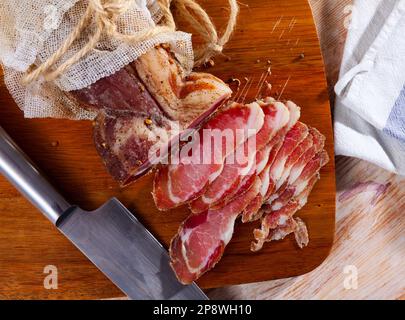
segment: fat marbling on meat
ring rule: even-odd
[[[229,154],[233,153],[235,149],[257,133],[263,127],[264,121],[264,113],[260,106],[255,103],[248,105],[244,105],[234,104],[225,110],[221,111],[205,123],[197,133],[196,137],[189,143],[181,147],[180,151],[180,155],[178,163],[172,163],[159,169],[155,176],[153,188],[153,195],[157,208],[163,211],[177,207],[187,203],[199,197],[205,190],[208,185],[214,181],[221,173],[224,167],[224,161]],[[182,151],[187,150],[193,151],[191,155],[187,152]],[[224,137],[221,133],[227,133]]]
[[[253,200],[259,191],[260,185],[260,180],[257,176],[255,181],[249,190],[243,195],[239,196],[222,208],[217,210],[210,210],[197,214],[193,214],[181,225],[177,234],[173,239],[170,246],[170,251],[171,265],[181,283],[185,284],[189,284],[196,280],[203,274],[213,268],[220,260],[224,252],[225,248],[232,238],[235,222],[248,203]]]
[[[207,187],[202,196],[190,203],[190,208],[192,212],[197,213],[204,211],[224,200],[238,185],[240,180],[249,173],[252,166],[258,166],[257,161],[262,161],[261,157],[266,155],[266,150],[264,150],[265,154],[257,153],[263,149],[266,149],[266,145],[270,142],[277,132],[287,124],[289,117],[289,111],[283,103],[272,102],[267,104],[260,104],[264,114],[264,124],[260,131],[255,136],[255,143],[246,142],[240,146],[224,160],[224,167],[220,175]],[[239,157],[240,153],[244,156]]]
[[[306,204],[310,193],[319,178],[319,171],[328,161],[328,156],[324,149],[324,138],[318,131],[299,122],[300,108],[291,102],[286,103],[287,108],[282,108],[280,102],[277,106],[289,116],[281,118],[284,122],[272,121],[279,124],[269,131],[270,126],[266,125],[266,113],[263,101],[258,102],[244,106],[238,105],[239,108],[257,106],[263,111],[264,121],[261,127],[251,138],[258,138],[258,148],[252,151],[242,141],[239,148],[252,154],[251,158],[256,160],[252,166],[244,164],[238,172],[226,162],[226,155],[222,154],[224,162],[205,172],[197,166],[170,164],[160,168],[155,177],[154,198],[159,209],[169,209],[178,205],[189,203],[193,213],[182,225],[170,245],[171,265],[181,282],[190,283],[212,268],[220,259],[233,233],[235,222],[242,215],[242,222],[249,222],[261,218],[261,229],[254,229],[255,242],[251,244],[251,251],[259,251],[264,243],[283,238],[293,232],[299,246],[303,248],[308,242],[308,233],[304,222],[293,215]],[[216,118],[233,108],[228,108],[214,116],[206,123],[223,123]],[[207,150],[200,145],[199,151],[211,154],[212,150]],[[200,201],[205,196],[219,201]],[[274,99],[266,99],[269,105],[274,106]],[[181,175],[170,176],[169,169]],[[173,187],[177,189],[177,195],[173,194]],[[216,172],[212,180],[212,172]]]

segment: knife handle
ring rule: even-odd
[[[63,214],[71,206],[42,175],[32,162],[14,142],[0,126],[0,173],[3,175],[38,209],[56,226],[58,220]]]

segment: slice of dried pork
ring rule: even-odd
[[[254,229],[254,237],[257,243],[252,243],[252,251],[259,251],[268,237],[271,230],[276,228],[281,225],[285,224],[287,220],[291,217],[306,204],[309,196],[320,176],[319,173],[320,169],[327,164],[329,158],[325,150],[315,156],[312,160],[308,162],[301,174],[293,184],[289,185],[276,201],[271,204],[264,205],[261,209],[262,220],[261,221],[261,229]]]
[[[305,222],[301,218],[297,217],[295,218],[291,217],[283,224],[274,229],[270,230],[269,234],[265,242],[277,241],[282,240],[286,237],[292,233],[294,233],[295,239],[297,244],[301,249],[308,245],[309,241],[309,237],[307,228]]]
[[[177,207],[187,203],[197,198],[205,191],[206,187],[216,179],[221,173],[224,167],[224,160],[229,154],[233,153],[236,148],[260,131],[264,123],[264,114],[262,109],[256,102],[249,105],[234,104],[229,108],[220,112],[205,123],[199,131],[197,137],[190,142],[181,147],[179,160],[177,164],[169,164],[159,169],[154,180],[153,194],[156,206],[163,211]],[[192,153],[186,152],[182,152],[187,149]]]
[[[235,222],[239,215],[252,199],[253,200],[259,191],[260,185],[260,179],[256,177],[255,182],[249,190],[245,194],[238,197],[224,207],[218,210],[210,210],[197,214],[193,214],[181,225],[177,234],[173,239],[170,246],[170,251],[171,265],[181,283],[185,284],[189,284],[196,280],[203,274],[214,267],[218,263],[222,256],[225,248],[232,238]]]
[[[270,149],[266,147],[279,130],[283,128],[287,123],[289,118],[289,111],[283,103],[273,102],[269,104],[260,104],[265,116],[264,119],[264,124],[261,130],[252,138],[255,139],[255,143],[251,143],[248,140],[225,159],[224,167],[221,173],[207,188],[202,196],[190,203],[190,210],[195,213],[203,212],[221,201],[231,193],[239,183],[242,178],[248,174],[252,166],[262,166],[263,158],[269,155]],[[263,150],[263,152],[256,152],[259,150]]]

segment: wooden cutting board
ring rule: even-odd
[[[255,98],[257,90],[256,84],[265,70],[271,65],[272,75],[269,79],[273,88],[271,94],[277,98],[293,100],[302,107],[302,120],[318,129],[327,136],[327,150],[333,159],[333,139],[330,109],[322,59],[317,36],[310,8],[306,0],[250,0],[247,5],[241,4],[241,12],[237,29],[225,52],[226,57],[216,58],[214,67],[208,71],[226,80],[232,77],[239,78],[244,85],[245,77],[254,80],[245,101]],[[78,122],[52,119],[25,120],[4,86],[0,85],[0,123],[70,201],[89,210],[95,209],[111,197],[118,197],[150,230],[166,247],[183,219],[187,218],[188,212],[185,208],[166,213],[160,213],[155,209],[151,195],[151,174],[131,186],[121,190],[106,172],[93,146],[91,122],[85,121]],[[107,279],[67,240],[6,181],[0,176],[0,298],[46,298],[63,299],[104,298],[122,295],[120,291]],[[333,160],[322,170],[322,178],[314,190],[306,207],[297,214],[307,222],[310,236],[310,245],[301,251],[292,237],[269,244],[258,254],[249,251],[253,230],[258,224],[237,224],[234,236],[223,258],[214,270],[202,277],[198,283],[204,288],[208,288],[294,276],[310,272],[320,265],[327,256],[333,241],[335,217],[335,185],[334,164]],[[226,3],[210,0],[203,3],[218,25],[224,25],[227,14]],[[44,268],[50,265],[56,266],[58,271],[58,289],[44,289],[43,282],[45,277]]]

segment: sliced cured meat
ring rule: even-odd
[[[297,245],[298,245],[301,249],[307,246],[308,246],[309,241],[309,237],[307,227],[304,221],[298,217],[295,219],[297,225],[294,231],[294,233]]]
[[[278,132],[288,124],[290,117],[290,111],[283,103],[279,102],[264,103],[260,101],[258,103],[262,109],[265,116],[265,119],[263,127],[256,135],[256,144],[257,150],[260,150],[266,146],[273,138]]]
[[[269,234],[266,240],[265,239],[266,242],[282,240],[283,239],[290,234],[294,232],[297,226],[295,219],[291,217],[283,224],[278,226],[274,229],[270,230]]]
[[[232,238],[235,222],[240,213],[257,194],[261,184],[259,178],[257,178],[251,189],[245,194],[235,199],[222,209],[218,210],[209,210],[199,214],[193,214],[184,222],[179,229],[178,233],[173,239],[171,243],[170,250],[171,265],[181,283],[185,284],[189,284],[196,280],[203,274],[214,267],[222,257],[225,248]]]
[[[251,222],[260,219],[263,213],[259,206],[257,209],[257,204],[259,201],[259,197],[263,204],[273,193],[275,189],[276,185],[273,179],[270,171],[279,152],[283,145],[283,140],[284,136],[280,134],[271,142],[275,144],[272,149],[270,153],[266,167],[260,175],[263,184],[261,188],[261,192],[258,196],[255,203],[248,207],[245,211],[242,216],[242,223]],[[254,210],[259,209],[256,211]]]
[[[312,147],[313,143],[313,139],[311,134],[308,134],[306,138],[297,146],[287,159],[281,176],[276,183],[272,180],[274,184],[273,192],[266,201],[266,203],[271,203],[279,197],[279,196],[284,190],[288,184],[288,179],[292,168],[303,155]]]
[[[232,112],[234,108],[257,108],[262,110],[264,120],[259,131],[250,136],[255,138],[260,148],[250,149],[247,139],[234,142],[234,150],[229,152],[225,145],[220,148],[219,161],[208,164],[194,163],[195,159],[186,152],[185,160],[180,155],[180,162],[161,167],[155,176],[154,197],[159,209],[165,210],[188,202],[193,213],[181,226],[170,247],[171,266],[182,283],[188,284],[196,280],[207,271],[214,267],[221,257],[232,236],[236,219],[241,215],[243,223],[261,219],[261,228],[254,230],[254,241],[251,246],[252,251],[259,251],[265,242],[280,240],[293,232],[299,247],[307,246],[309,240],[306,225],[300,218],[294,218],[295,213],[307,203],[309,195],[319,178],[319,171],[329,160],[327,153],[323,150],[325,138],[316,130],[298,121],[300,113],[299,108],[291,102],[287,103],[289,117],[272,133],[267,123],[276,116],[270,117],[265,107],[270,111],[277,108],[274,99],[266,99],[267,105],[262,101],[245,106],[233,105],[211,118],[200,130],[219,127],[219,131],[229,128],[229,124],[223,125],[226,121],[217,118],[227,112]],[[199,151],[197,160],[201,161],[206,150],[204,142],[199,138],[193,142]],[[241,152],[245,161],[236,164],[226,161]],[[208,159],[217,159],[217,148],[208,151]],[[195,150],[189,146],[188,150]]]
[[[308,231],[306,225],[303,220],[298,217],[294,218],[290,217],[285,223],[270,231],[268,236],[265,242],[278,241],[283,239],[294,232],[295,239],[297,244],[301,249],[309,244],[309,240]],[[254,251],[254,246],[253,249]]]
[[[194,213],[199,213],[209,209],[210,207],[214,207],[216,203],[222,199],[226,199],[235,188],[239,185],[242,175],[237,175],[239,174],[234,171],[238,172],[239,171],[236,165],[226,165],[221,173],[206,189],[202,195],[193,201],[189,204],[190,210]]]
[[[271,178],[270,174],[270,170],[279,151],[282,145],[282,140],[280,139],[274,147],[270,154],[268,163],[266,167],[264,175],[265,174],[269,176],[264,180],[269,182],[268,183],[268,184],[266,193],[264,197],[264,200],[268,199],[273,192],[275,187],[275,182]]]
[[[276,190],[278,190],[281,186],[288,178],[291,170],[293,166],[306,151],[312,147],[313,143],[312,135],[308,134],[306,138],[298,145],[290,155],[287,160],[285,164],[284,169],[280,178],[277,182],[276,185]]]
[[[261,207],[263,203],[263,196],[260,192],[249,204],[245,209],[242,214],[242,222],[245,223],[253,221],[257,219],[256,216],[258,214]]]
[[[270,143],[272,147],[267,164],[264,170],[270,176],[265,178],[261,177],[264,181],[268,181],[268,188],[266,193],[263,197],[264,201],[268,199],[274,191],[275,187],[275,182],[274,178],[272,178],[270,170],[273,168],[273,165],[278,158],[280,149],[284,146],[285,137],[288,132],[295,126],[296,126],[300,116],[300,108],[295,104],[289,101],[286,104],[290,112],[290,118],[288,124],[281,130],[277,134]],[[260,218],[260,215],[256,215],[256,218]]]
[[[292,217],[299,209],[299,205],[297,201],[290,201],[288,204],[276,211],[273,211],[267,214],[262,217],[261,225],[261,229],[254,229],[253,234],[256,242],[252,242],[251,247],[252,251],[257,251],[261,249],[266,241],[269,235],[270,231],[276,228],[280,225],[285,224],[291,216]]]
[[[284,191],[289,185],[293,184],[302,172],[310,160],[314,158],[316,154],[322,151],[324,146],[325,138],[319,131],[314,128],[309,128],[309,135],[306,139],[311,138],[311,147],[307,148],[305,145],[305,140],[301,143],[301,147],[304,146],[303,148],[298,147],[289,158],[288,162],[293,163],[293,165],[291,166],[287,164],[282,176],[278,184],[275,189],[276,190],[266,202],[266,203],[270,204],[276,200]],[[300,156],[298,160],[295,159],[298,154]]]
[[[155,177],[153,194],[156,206],[161,210],[168,210],[192,201],[204,191],[208,184],[215,180],[222,171],[224,166],[224,159],[235,150],[235,146],[239,146],[256,133],[262,128],[264,121],[264,113],[258,104],[254,103],[246,106],[236,105],[219,113],[214,117],[207,121],[199,131],[199,138],[194,140],[181,148],[179,163],[169,165],[165,168],[163,173],[158,172]],[[185,150],[192,150],[191,157],[188,152],[182,152]],[[229,134],[224,139],[222,135],[225,132]],[[242,130],[243,134],[237,133]]]
[[[282,225],[307,203],[308,198],[312,190],[319,178],[319,169],[328,162],[328,158],[327,153],[324,151],[320,153],[307,165],[302,174],[297,180],[297,184],[292,186],[285,191],[276,202],[270,205],[265,205],[261,210],[261,214],[263,215],[261,223],[261,229],[254,229],[254,237],[257,243],[252,243],[251,247],[253,251],[257,251],[261,249],[271,230],[276,228],[280,225]],[[315,162],[319,164],[319,167],[315,166]],[[310,172],[314,172],[311,175]],[[315,172],[313,170],[316,168]]]
[[[276,200],[272,202],[269,206],[272,210],[277,210],[282,207],[292,198],[297,196],[305,190],[312,180],[314,176],[318,174],[319,170],[329,162],[329,158],[326,151],[322,151],[315,156],[312,160],[307,163],[298,179],[296,179],[294,183],[289,184]]]
[[[245,176],[241,178],[236,188],[227,196],[221,201],[210,207],[213,209],[219,209],[225,206],[234,199],[239,196],[242,195],[249,190],[255,181],[256,178],[255,169],[256,168],[252,167],[250,172]]]
[[[275,103],[271,104],[260,104],[264,114],[264,124],[262,128],[252,139],[255,139],[255,143],[250,143],[249,140],[235,150],[235,152],[228,156],[225,162],[224,167],[221,173],[207,188],[202,196],[190,203],[190,209],[195,213],[202,212],[224,200],[238,185],[241,179],[251,171],[252,166],[256,166],[259,164],[262,168],[264,160],[266,160],[262,158],[269,154],[270,150],[268,146],[269,143],[279,130],[283,128],[287,123],[289,118],[289,111],[283,103]],[[264,150],[258,152],[255,150]]]
[[[322,151],[324,147],[325,143],[325,136],[320,133],[317,129],[311,127],[309,130],[312,137],[312,141],[313,143],[311,147],[303,154],[293,166],[290,171],[288,179],[289,184],[293,183],[301,174],[308,162],[315,157],[315,155]]]
[[[273,230],[277,225],[283,224],[283,222],[288,216],[283,214],[286,212],[289,212],[284,209],[291,203],[296,203],[298,209],[301,209],[306,203],[309,195],[316,183],[319,179],[319,173],[317,173],[307,181],[305,185],[306,185],[305,189],[296,195],[297,194],[291,194],[289,200],[282,206],[276,209],[274,206],[269,205],[269,206],[265,205],[264,210],[268,217],[267,225]]]
[[[273,147],[271,143],[270,143],[267,145],[259,151],[257,152],[256,157],[256,174],[260,174],[265,170],[266,166],[269,161],[270,154],[272,150]]]
[[[268,175],[270,166],[271,165],[267,164],[262,171],[261,169],[263,164],[264,159],[261,159],[262,156],[267,155],[267,150],[263,153],[258,153],[257,162],[260,166],[260,172],[257,167],[252,167],[249,173],[241,178],[239,183],[236,188],[234,188],[228,196],[224,198],[218,203],[212,207],[219,208],[224,206],[235,197],[249,189],[254,181],[256,175],[260,174],[265,184],[268,180],[266,174]],[[267,163],[271,162],[271,159],[274,159],[276,152],[277,154],[278,146],[273,146],[273,139],[268,146],[271,150],[267,159]]]
[[[69,96],[86,109],[98,111],[100,115],[95,119],[94,134],[96,147],[106,166],[111,175],[122,185],[126,185],[147,172],[156,162],[147,161],[151,144],[158,148],[170,142],[173,135],[169,131],[176,131],[178,135],[188,128],[198,128],[207,117],[215,111],[230,97],[232,93],[229,87],[219,79],[211,75],[202,73],[193,73],[187,76],[182,68],[170,52],[159,46],[150,50],[136,61],[130,64],[108,77],[99,80],[86,88],[70,92]]]
[[[242,216],[242,222],[245,223],[254,221],[260,219],[262,212],[260,209],[268,194],[274,187],[270,185],[271,181],[270,180],[270,176],[269,172],[274,156],[269,155],[268,163],[264,170],[260,174],[256,173],[260,178],[262,183],[259,194],[256,197],[244,210]],[[277,145],[274,153],[277,153],[278,147]]]
[[[264,182],[268,189],[265,196],[263,196],[264,199],[268,199],[274,189],[274,181],[269,180],[269,177],[270,169],[283,143],[284,136],[297,122],[300,116],[300,108],[295,104],[291,102],[287,102],[286,105],[289,111],[289,119],[287,124],[281,129],[277,133],[273,138],[266,146],[263,152],[258,152],[256,158],[256,164],[257,162],[256,170],[252,169],[246,176],[242,178],[239,184],[228,196],[224,198],[218,203],[213,206],[216,208],[223,206],[234,197],[249,188],[253,180],[253,175],[259,175]],[[260,214],[255,213],[256,206],[252,205],[243,215],[241,219],[245,222],[260,218]],[[271,98],[266,98],[265,100],[257,102],[260,104],[269,103],[274,103],[275,100]],[[258,203],[259,199],[256,199],[255,203]],[[265,157],[267,157],[267,162]]]
[[[270,172],[270,179],[277,185],[278,182],[282,175],[287,161],[289,157],[299,144],[308,136],[309,130],[307,126],[301,122],[297,122],[288,132],[285,136],[283,140],[283,144],[280,149],[271,167]]]

